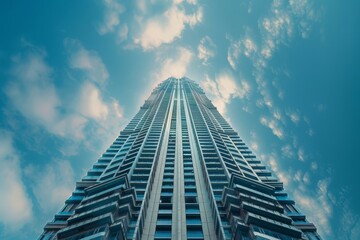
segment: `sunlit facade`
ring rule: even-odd
[[[65,205],[45,227],[40,239],[87,239],[190,239],[260,239],[265,240],[320,239],[313,224],[307,221],[305,215],[300,212],[284,190],[283,185],[256,157],[221,115],[196,83],[186,78],[179,79],[169,78],[157,86],[135,116],[112,144],[93,166],[82,180],[78,182],[72,195],[65,201]]]

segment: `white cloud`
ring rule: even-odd
[[[57,135],[62,137],[67,138],[74,140],[83,140],[85,137],[84,129],[86,126],[88,121],[84,118],[78,114],[73,114],[69,113],[71,114],[64,114],[53,123],[53,127],[57,129],[62,132]]]
[[[65,160],[53,160],[45,166],[41,167],[36,167],[32,165],[25,169],[25,173],[31,181],[30,185],[39,204],[43,211],[47,213],[52,213],[60,209],[66,199],[70,196],[74,186],[75,179],[73,170],[69,161]]]
[[[104,144],[110,144],[116,136],[117,132],[113,129],[120,129],[122,125],[123,110],[118,101],[114,99],[110,99],[105,101],[101,95],[100,89],[95,85],[89,81],[85,81],[81,86],[78,94],[78,98],[75,102],[75,109],[80,115],[89,120],[89,124],[87,124],[86,133],[86,139],[84,139],[84,144],[90,149],[94,149],[94,147],[101,149],[107,145]]]
[[[298,19],[299,19],[298,27],[302,37],[304,38],[308,38],[311,30],[312,28],[312,22],[316,21],[319,17],[320,13],[315,11],[313,1],[309,0],[290,0],[289,2],[291,9],[293,15]]]
[[[239,41],[232,41],[229,46],[228,51],[227,59],[231,67],[232,67],[235,71],[237,67],[236,66],[237,58],[238,60],[241,50],[241,42]]]
[[[306,185],[310,183],[310,178],[308,173],[306,171],[304,174],[301,170],[297,170],[293,178],[297,183],[298,184],[302,184]],[[301,189],[305,188],[305,186],[300,186]]]
[[[78,40],[66,39],[65,45],[69,53],[69,66],[74,69],[80,70],[81,75],[77,78],[82,82],[79,87],[79,91],[69,107],[79,116],[87,120],[86,129],[86,138],[84,138],[84,144],[91,149],[101,146],[105,143],[109,143],[109,139],[113,140],[115,136],[113,129],[120,129],[122,122],[120,121],[123,116],[123,110],[117,100],[103,95],[102,88],[109,75],[106,67],[96,52],[85,49]]]
[[[244,38],[237,41],[232,40],[230,37],[226,37],[230,40],[230,46],[229,44],[227,59],[231,67],[235,70],[237,69],[237,63],[239,60],[241,54],[246,57],[251,59],[255,59],[254,54],[256,54],[258,48],[254,40],[248,36],[244,37]]]
[[[232,95],[236,97],[243,98],[249,94],[250,90],[250,85],[244,80],[240,82],[240,86],[237,86],[235,79],[230,75],[228,74],[221,74],[217,79],[218,89],[221,95],[222,96],[226,99],[230,99]]]
[[[237,40],[234,40],[227,36],[229,43],[227,59],[231,67],[236,70],[242,66],[242,59],[247,58],[252,64],[253,68],[252,74],[254,75],[257,85],[257,89],[262,97],[256,101],[256,106],[268,112],[268,117],[260,117],[261,124],[269,128],[275,136],[282,140],[286,139],[285,133],[288,132],[283,112],[277,105],[273,97],[274,89],[278,94],[279,99],[283,99],[284,93],[277,84],[269,85],[269,76],[268,72],[274,68],[269,67],[270,59],[279,47],[288,43],[294,35],[294,31],[298,31],[301,24],[301,18],[312,10],[309,8],[311,0],[290,1],[290,3],[280,0],[274,0],[271,5],[270,10],[267,14],[259,19],[258,24],[259,35],[255,36],[253,30],[245,26],[245,31],[244,36]],[[300,161],[304,161],[307,157],[304,152],[304,148],[292,147],[289,145],[284,145],[281,150],[284,157],[289,158],[297,157]],[[290,112],[284,111],[287,116],[293,123],[298,124],[301,120],[301,116],[298,110]],[[313,135],[313,131],[309,125],[309,135]],[[254,36],[257,38],[249,37]]]
[[[262,56],[266,59],[269,59],[272,55],[274,51],[275,45],[274,41],[272,39],[268,39],[264,41],[261,52]]]
[[[124,11],[124,7],[116,0],[104,0],[103,2],[105,6],[104,22],[103,20],[103,22],[98,29],[98,32],[102,35],[112,32],[114,32],[116,28],[120,23],[120,14]]]
[[[242,99],[248,96],[250,92],[250,86],[247,81],[244,80],[240,81],[240,87],[237,83],[231,74],[224,73],[217,76],[215,80],[211,80],[207,75],[204,80],[200,82],[200,84],[210,98],[221,114],[226,114],[226,106],[230,101],[230,100],[234,98],[238,98]]]
[[[107,69],[102,60],[95,51],[90,51],[84,48],[82,44],[78,40],[72,39],[65,39],[65,45],[69,53],[69,66],[74,69],[82,70],[86,74],[86,78],[94,82],[103,83],[108,79],[109,75]]]
[[[201,62],[205,65],[207,64],[209,59],[214,57],[216,52],[216,46],[215,44],[209,36],[205,36],[200,40],[200,44],[198,46],[198,58],[203,61]]]
[[[325,238],[331,236],[332,232],[330,225],[330,221],[333,211],[333,204],[332,197],[329,190],[329,178],[318,180],[315,186],[315,190],[310,180],[311,177],[309,172],[304,173],[299,170],[293,172],[291,168],[287,167],[287,171],[284,171],[281,165],[276,153],[271,153],[269,154],[261,154],[261,158],[265,164],[269,165],[271,169],[284,185],[287,192],[292,196],[293,196],[296,203],[297,208],[304,213],[309,221],[314,223],[318,230],[319,234]],[[293,178],[288,177],[293,175]],[[321,208],[317,207],[321,205]]]
[[[114,117],[118,119],[122,118],[123,116],[123,110],[118,101],[114,99],[113,100],[111,104],[111,110],[113,114]]]
[[[299,148],[297,153],[298,155],[298,159],[301,161],[305,161],[306,156],[305,155],[304,149],[303,148]]]
[[[119,31],[118,34],[118,38],[120,42],[125,41],[128,37],[128,26],[129,25],[125,24],[121,26]]]
[[[83,143],[90,149],[102,149],[104,144],[109,144],[115,137],[117,133],[112,130],[120,128],[122,124],[121,120],[123,116],[123,110],[117,100],[109,97],[103,96],[102,88],[108,77],[108,73],[106,67],[96,52],[85,49],[79,41],[71,39],[67,39],[65,45],[69,53],[69,66],[74,69],[80,70],[81,76],[77,79],[82,82],[76,95],[71,104],[68,108],[72,109],[78,116],[86,120],[86,132],[84,131]]]
[[[250,142],[250,146],[252,150],[257,151],[259,148],[258,144],[255,142]]]
[[[311,170],[316,171],[318,168],[318,164],[316,162],[312,162],[311,165]]]
[[[105,101],[102,96],[102,92],[98,86],[103,86],[104,82],[108,79],[109,75],[106,67],[102,60],[95,51],[91,51],[84,48],[78,40],[70,39],[66,39],[65,44],[69,52],[69,65],[71,68],[80,70],[83,75],[83,81],[80,87],[80,89],[77,95],[78,97],[74,103],[76,112],[83,116],[94,120],[99,123],[105,122],[116,117],[117,119],[122,118],[122,109],[119,103],[114,98],[110,101]]]
[[[274,119],[270,119],[263,117],[261,117],[260,120],[261,124],[271,129],[273,134],[279,138],[280,139],[284,139],[284,132],[281,126],[279,126],[279,122]]]
[[[288,116],[291,121],[297,125],[300,121],[300,115],[299,111],[286,111],[286,115]]]
[[[63,137],[71,137],[82,138],[82,129],[86,121],[80,116],[73,114],[69,114],[65,117],[60,113],[60,109],[62,106],[62,102],[61,102],[52,79],[52,70],[45,61],[46,54],[43,50],[35,49],[35,48],[25,54],[15,56],[13,59],[11,71],[11,79],[5,88],[5,92],[15,109],[31,122],[41,126],[51,133]]]
[[[272,114],[273,116],[276,120],[282,120],[282,115],[280,110],[279,109],[275,109],[274,107],[273,112]]]
[[[96,119],[96,125],[88,128],[88,134],[89,136],[85,143],[89,149],[95,149],[99,150],[103,149],[111,144],[119,133],[115,130],[120,130],[123,125],[123,110],[117,100],[112,99],[109,101],[103,103],[107,105],[108,113],[106,119]]]
[[[30,53],[26,56],[18,55],[12,58],[13,63],[13,67],[11,70],[11,74],[15,79],[11,81],[7,89],[6,93],[8,96],[23,114],[42,122],[48,122],[56,117],[56,108],[58,108],[60,104],[60,100],[57,95],[51,78],[52,70],[44,61],[46,55],[43,51],[39,52]]]
[[[80,114],[81,114],[86,117],[92,118],[96,120],[102,120],[106,119],[109,113],[108,106],[103,101],[101,97],[99,89],[93,84],[91,82],[87,81],[82,84],[79,94],[79,96],[77,108]]]
[[[116,100],[109,97],[104,98],[101,89],[102,84],[108,77],[107,71],[101,60],[95,52],[86,50],[77,40],[66,39],[66,46],[70,56],[69,61],[70,67],[75,68],[79,71],[80,75],[76,77],[78,85],[72,86],[71,94],[65,95],[59,95],[63,89],[57,89],[54,82],[52,70],[45,61],[46,54],[44,50],[38,49],[30,44],[30,49],[26,49],[23,54],[19,54],[13,58],[13,62],[11,70],[11,78],[6,85],[4,89],[7,96],[15,110],[28,120],[32,124],[39,126],[48,132],[64,139],[71,140],[72,144],[76,144],[83,143],[91,148],[102,145],[109,138],[114,138],[114,134],[113,129],[119,129],[121,125],[122,109],[120,105]],[[71,152],[75,152],[72,147]],[[78,92],[74,89],[79,88]]]
[[[10,133],[4,130],[0,130],[0,170],[1,181],[0,182],[0,194],[1,198],[0,211],[0,223],[4,224],[6,231],[15,231],[21,228],[26,223],[32,219],[32,202],[28,195],[24,184],[22,180],[21,168],[18,154],[15,148],[14,150],[12,137]]]
[[[249,36],[253,31],[245,26],[245,37],[238,40],[233,40],[227,37],[230,41],[227,58],[230,65],[235,71],[237,69],[241,55],[248,57],[252,63],[253,67],[253,72],[258,86],[258,90],[262,97],[256,104],[260,107],[266,106],[272,115],[274,114],[273,108],[276,108],[272,96],[272,91],[265,78],[269,60],[280,46],[287,44],[293,36],[295,30],[305,33],[311,24],[316,18],[317,13],[315,13],[312,0],[301,0],[297,1],[291,0],[290,2],[279,0],[273,0],[268,13],[263,17],[259,18],[258,24],[258,28],[260,35],[256,42]],[[296,123],[300,121],[300,116],[294,114],[289,118]],[[279,92],[279,97],[283,100],[284,91]],[[274,86],[278,90],[279,86]]]
[[[257,47],[255,43],[251,38],[248,37],[246,38],[241,42],[243,42],[244,50],[244,55],[248,57],[249,57],[254,53],[257,51]]]
[[[272,114],[270,115],[274,115],[274,111],[279,108],[274,108],[274,102],[271,93],[268,86],[268,83],[265,78],[264,80],[263,74],[260,70],[259,72],[256,72],[255,77],[256,82],[258,87],[257,88],[262,98],[259,99],[256,104],[259,108],[266,106],[269,111]]]
[[[293,158],[295,154],[290,144],[288,144],[284,145],[281,149],[282,155],[283,156],[290,159]]]
[[[274,0],[271,6],[270,13],[265,17],[259,20],[259,29],[262,33],[262,39],[261,56],[265,61],[270,58],[271,58],[276,49],[282,44],[286,43],[294,36],[294,30],[298,29],[302,37],[304,38],[308,37],[310,32],[312,23],[317,20],[319,14],[315,10],[313,6],[314,5],[312,0],[292,0],[288,1]]]
[[[193,54],[190,50],[186,48],[181,47],[177,49],[177,52],[175,56],[171,58],[160,59],[158,60],[159,64],[162,68],[156,72],[155,77],[157,80],[155,84],[156,84],[163,80],[168,78],[169,77],[174,77],[179,78],[185,76],[188,67],[192,59]]]
[[[330,218],[332,217],[333,208],[329,194],[328,190],[329,180],[325,179],[318,181],[317,188],[315,192],[311,194],[311,190],[307,188],[301,190],[301,188],[294,188],[293,193],[296,202],[305,213],[308,219],[316,224],[319,233],[323,236],[331,236]],[[317,207],[321,205],[321,208]]]
[[[278,164],[277,158],[275,154],[269,154],[267,158],[266,155],[262,155],[262,157],[261,158],[269,165],[271,170],[275,173],[276,177],[278,177],[280,181],[287,185],[289,184],[290,180],[287,174],[280,170],[280,168]]]
[[[297,124],[300,120],[300,118],[298,114],[296,113],[292,113],[290,116],[291,121]]]
[[[292,33],[292,24],[290,16],[285,12],[281,11],[274,11],[275,15],[270,18],[264,18],[262,22],[262,26],[274,39],[279,40],[276,38],[284,37],[285,34],[290,37]]]
[[[147,1],[145,0],[135,0],[135,3],[138,10],[143,13],[146,12],[147,8],[147,4],[146,6]]]
[[[343,210],[340,220],[341,221],[341,225],[338,230],[337,235],[343,237],[343,239],[351,240],[354,239],[360,239],[360,216],[352,210],[349,206],[348,201],[350,200],[346,200],[346,201],[343,205],[345,206],[340,206]]]
[[[129,4],[127,16],[125,21],[120,20],[125,10],[125,6],[116,0],[103,0],[103,5],[105,6],[104,19],[98,28],[99,35],[114,34],[117,43],[121,43],[125,42],[124,47],[128,49],[132,49],[136,46],[140,46],[145,51],[156,49],[164,44],[168,44],[182,37],[183,32],[188,28],[192,28],[202,22],[203,16],[203,9],[198,4],[196,0],[178,0],[167,2],[137,0],[127,3]]]
[[[185,30],[186,26],[192,27],[196,25],[202,21],[202,15],[203,15],[201,7],[197,7],[195,13],[191,14],[187,14],[182,6],[177,3],[174,3],[163,13],[157,16],[152,17],[139,24],[144,27],[142,27],[139,34],[134,39],[135,44],[139,45],[145,50],[150,50],[158,47],[164,44],[171,43],[176,39],[181,37],[182,32]]]

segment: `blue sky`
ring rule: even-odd
[[[206,1],[196,0],[180,1],[145,0],[127,1],[106,0],[102,1],[6,1],[0,2],[0,165],[0,196],[0,239],[33,239],[40,234],[43,226],[60,208],[75,186],[75,182],[81,178],[136,112],[156,84],[170,76],[188,76],[200,84],[217,107],[261,160],[272,169],[283,182],[300,209],[315,223],[324,239],[360,239],[360,207],[357,202],[360,197],[360,190],[357,179],[360,163],[358,155],[360,84],[359,50],[360,36],[358,3],[318,0],[276,0]]]

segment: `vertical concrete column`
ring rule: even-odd
[[[184,177],[183,165],[182,144],[181,109],[180,104],[181,103],[180,98],[181,91],[180,86],[181,82],[178,79],[177,98],[177,102],[176,125],[176,139],[174,177],[174,189],[173,206],[172,229],[172,239],[186,239],[186,226],[185,203]]]
[[[171,119],[172,114],[174,105],[174,100],[176,92],[174,90],[171,99],[170,98],[171,103],[169,111],[166,118],[166,125],[165,125],[163,141],[158,145],[161,146],[159,157],[152,188],[148,205],[146,212],[145,222],[143,232],[141,239],[144,240],[150,240],[154,239],[155,235],[157,219],[158,212],[162,185],[166,158],[170,131]]]
[[[188,107],[188,101],[185,94],[183,92],[183,97],[185,102],[184,106],[186,118],[188,129],[189,139],[191,151],[193,162],[198,200],[200,210],[200,214],[202,223],[202,227],[205,240],[217,240],[215,229],[215,223],[212,214],[211,206],[210,201],[209,194],[206,187],[206,182],[204,176],[205,176],[201,167],[201,160],[202,162],[200,151],[196,143],[198,140],[194,132],[191,120],[191,114]]]

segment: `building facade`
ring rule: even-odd
[[[65,205],[45,227],[40,239],[65,239],[69,240],[82,239],[187,239],[191,240],[200,239],[260,239],[265,240],[320,239],[315,226],[295,207],[295,203],[283,189],[283,185],[256,157],[237,134],[219,113],[198,84],[186,78],[178,79],[170,78],[157,86],[135,116],[108,149],[103,153],[84,178],[78,182],[72,195],[65,201]]]

